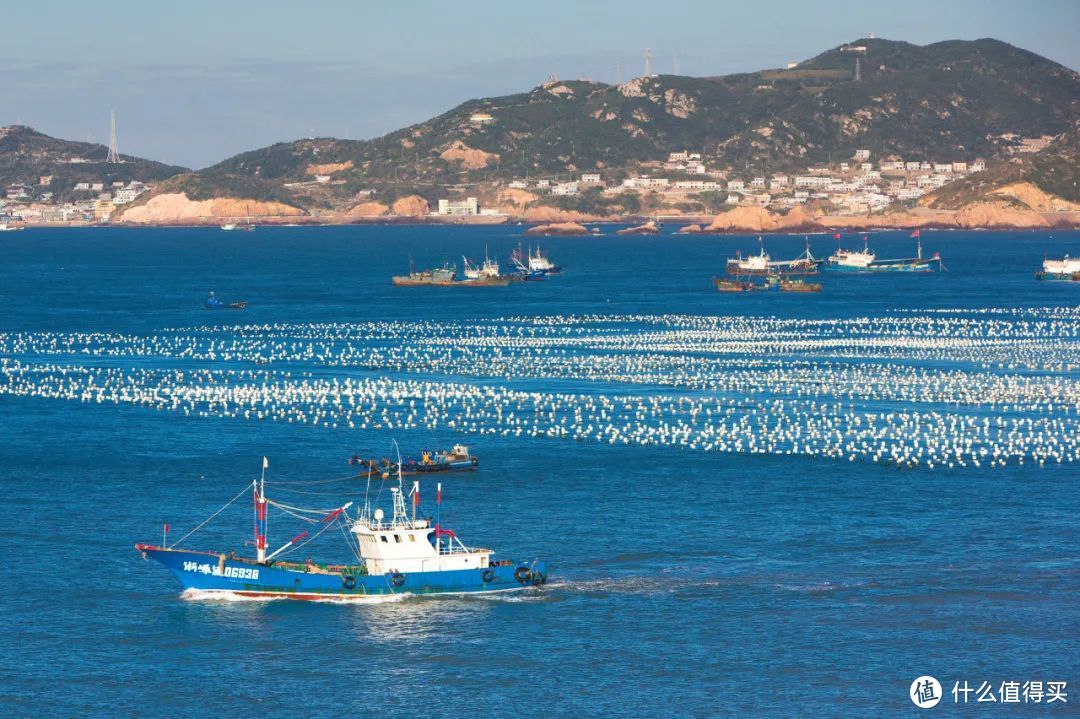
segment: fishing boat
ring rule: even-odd
[[[771,274],[798,275],[817,274],[817,267],[820,262],[812,254],[808,240],[803,254],[791,260],[774,260],[764,251],[763,239],[759,237],[760,250],[758,254],[744,257],[741,253],[737,253],[736,257],[727,259],[726,271],[730,275],[767,275]]]
[[[562,272],[562,268],[552,262],[547,254],[542,251],[538,244],[534,250],[530,247],[523,253],[520,245],[511,257],[512,261],[519,269],[523,269],[530,273],[546,275],[553,274],[558,274]]]
[[[821,283],[808,282],[802,279],[780,280],[780,289],[784,292],[818,292],[822,291],[823,287]]]
[[[717,291],[727,293],[748,292],[754,289],[753,283],[749,281],[724,279],[713,277],[713,282],[716,287]]]
[[[211,291],[204,303],[204,307],[208,309],[244,309],[248,306],[246,301],[238,301],[226,302],[217,297],[213,291]]]
[[[384,477],[389,477],[400,473],[404,475],[415,475],[451,472],[473,471],[477,469],[479,462],[478,457],[471,455],[468,447],[459,443],[448,450],[431,451],[423,449],[420,459],[409,458],[398,464],[386,458],[380,460],[364,459],[356,455],[350,458],[350,463],[375,472]]]
[[[481,265],[473,265],[468,258],[463,256],[463,274],[465,279],[455,284],[472,286],[506,286],[512,281],[512,276],[505,276],[500,273],[500,267],[497,261],[485,255],[485,259]]]
[[[407,494],[400,473],[388,488],[393,514],[387,518],[377,499],[385,494],[379,490],[374,503],[369,501],[372,479],[369,475],[363,506],[354,517],[348,514],[352,501],[327,512],[282,504],[266,495],[267,461],[264,457],[262,474],[211,517],[250,492],[254,509],[254,557],[242,557],[233,552],[185,549],[179,546],[203,525],[171,545],[166,524],[162,546],[140,542],[134,546],[144,559],[155,559],[173,574],[189,598],[240,597],[262,599],[353,601],[397,595],[428,595],[519,591],[544,584],[549,576],[544,560],[520,561],[496,558],[493,550],[468,546],[450,529],[441,526],[441,484],[437,485],[434,518],[422,516],[420,482],[415,480]],[[341,564],[285,561],[284,557],[334,528],[339,529],[354,560]],[[304,518],[309,527],[273,551],[269,551],[267,509],[276,508],[286,515]]]
[[[410,260],[410,273],[406,276],[392,276],[392,285],[397,286],[425,286],[429,285],[440,286],[446,286],[454,283],[456,276],[456,268],[447,264],[441,268],[416,271]]]
[[[861,252],[839,249],[839,234],[833,236],[838,240],[838,251],[827,259],[826,270],[865,273],[902,272],[924,273],[945,270],[939,252],[928,258],[923,258],[920,233],[917,229],[911,236],[917,239],[916,257],[895,259],[877,259],[876,254],[868,248],[868,239],[864,236],[864,248]]]
[[[234,223],[225,223],[220,226],[221,231],[233,231],[237,229],[237,225]]]
[[[511,261],[516,269],[515,276],[519,281],[539,281],[547,279],[548,271],[541,269],[532,269],[522,253],[520,248],[511,254]]]
[[[8,232],[24,230],[26,228],[23,226],[14,226],[7,223],[0,223],[0,232]]]
[[[1080,258],[1070,258],[1067,254],[1061,259],[1054,259],[1044,258],[1043,264],[1041,270],[1036,273],[1035,277],[1039,280],[1057,280],[1076,281],[1080,282]]]

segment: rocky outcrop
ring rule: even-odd
[[[306,214],[302,209],[282,203],[232,198],[218,198],[207,200],[192,200],[184,193],[164,193],[151,198],[146,203],[121,210],[114,221],[138,224],[191,224],[229,219],[277,217],[298,217]]]
[[[720,232],[746,231],[751,232],[773,232],[783,230],[786,226],[781,216],[771,213],[763,207],[740,206],[732,210],[718,214],[706,229],[707,231]]]
[[[659,233],[659,227],[655,222],[650,221],[640,225],[621,229],[616,232],[617,235],[655,235]]]
[[[428,202],[423,198],[417,195],[411,195],[400,198],[393,203],[392,210],[392,214],[404,217],[422,217],[428,215],[430,211]]]
[[[388,213],[390,209],[386,204],[373,201],[369,201],[360,203],[349,209],[346,214],[353,217],[376,217],[384,215]]]
[[[495,162],[500,158],[497,154],[471,148],[466,145],[460,140],[456,140],[446,149],[440,153],[440,157],[444,160],[451,163],[458,162],[463,169],[471,170],[482,169]]]
[[[690,224],[682,227],[678,230],[676,234],[699,234],[703,232],[703,227],[699,224]]]
[[[585,235],[589,233],[586,227],[580,224],[571,222],[565,222],[561,223],[554,223],[534,226],[525,232],[526,235],[549,235],[568,236]]]

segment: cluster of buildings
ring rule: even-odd
[[[609,186],[599,173],[585,173],[574,179],[559,181],[547,179],[515,180],[509,183],[510,187],[551,195],[576,195],[587,187],[601,187],[605,193],[616,194],[628,191],[656,193],[669,202],[685,201],[691,195],[708,192],[726,193],[726,204],[790,208],[800,204],[818,202],[830,205],[832,210],[842,214],[857,214],[882,210],[891,204],[912,201],[960,177],[987,169],[984,161],[912,161],[896,156],[888,156],[874,162],[868,149],[858,149],[850,160],[826,166],[809,167],[802,174],[743,175],[708,168],[699,153],[685,151],[670,153],[666,161],[645,163],[653,172],[647,175],[633,175]]]
[[[53,187],[53,175],[42,175],[36,185],[28,183],[14,183],[6,187],[0,202],[0,222],[53,223],[92,222],[106,222],[117,207],[127,204],[151,189],[149,185],[138,181],[124,182],[78,182],[73,185],[71,199],[61,202],[56,200]]]

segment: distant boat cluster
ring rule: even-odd
[[[892,259],[879,259],[874,251],[870,249],[867,236],[863,235],[863,249],[846,249],[841,246],[841,234],[834,234],[838,249],[825,260],[813,256],[808,238],[805,251],[797,257],[789,260],[775,260],[765,251],[763,239],[759,237],[761,249],[757,255],[729,257],[726,266],[727,278],[712,278],[717,290],[723,292],[747,292],[758,290],[779,289],[786,292],[821,292],[823,284],[808,281],[797,276],[816,275],[821,271],[865,274],[886,273],[921,273],[940,272],[946,269],[938,252],[928,258],[923,257],[920,230],[911,233],[917,241],[915,257]]]
[[[402,287],[429,286],[455,287],[462,286],[506,286],[513,282],[537,281],[545,279],[550,275],[562,273],[561,267],[553,263],[548,256],[537,246],[534,251],[531,247],[524,251],[519,246],[511,255],[512,271],[503,274],[498,261],[486,255],[482,263],[475,263],[463,256],[463,277],[459,278],[456,266],[446,263],[441,267],[431,269],[417,270],[412,266],[408,275],[392,277],[392,285]]]

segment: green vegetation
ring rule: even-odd
[[[103,182],[108,186],[117,181],[126,183],[135,180],[145,182],[159,181],[186,171],[182,168],[126,155],[120,157],[125,161],[116,165],[105,162],[108,151],[105,146],[57,139],[23,126],[0,127],[0,184],[24,183],[33,186],[37,193],[52,192],[55,199],[86,199],[91,193],[73,191],[74,184],[83,182],[94,183]],[[40,177],[52,175],[52,182],[46,186],[39,186]]]

